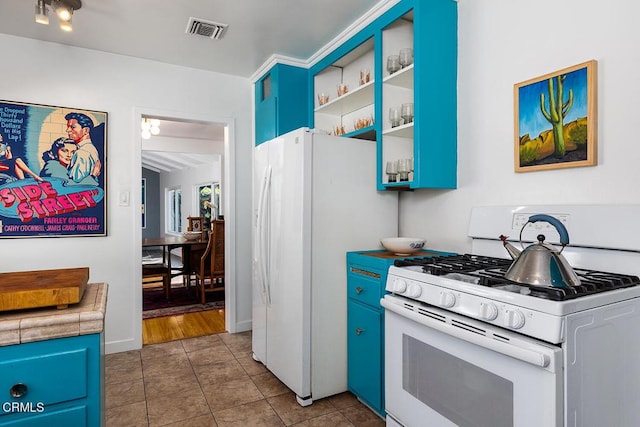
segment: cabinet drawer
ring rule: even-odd
[[[22,414],[19,416],[9,416],[0,418],[0,426],[23,427],[45,427],[66,426],[81,427],[88,426],[87,417],[87,410],[85,406],[75,406],[73,407],[51,411],[46,409],[43,413],[31,415],[29,414]]]
[[[381,281],[382,275],[373,270],[366,270],[359,268],[356,266],[350,266],[348,273],[348,297],[366,304],[376,307],[380,306],[379,301],[384,292],[385,283]]]
[[[0,351],[0,391],[4,402],[30,402],[34,404],[40,402],[46,406],[87,397],[88,348],[73,348],[56,350],[49,348],[49,351],[37,354],[28,350],[33,349],[42,349],[42,342],[8,347]],[[23,396],[18,398],[12,397],[10,391],[17,383],[26,386],[26,391]],[[20,347],[20,351],[15,351],[12,347]],[[0,417],[7,414],[0,410]]]

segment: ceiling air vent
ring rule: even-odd
[[[203,36],[213,39],[221,39],[227,27],[227,24],[218,23],[204,20],[199,18],[190,17],[188,23],[186,30],[187,34]]]

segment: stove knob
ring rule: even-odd
[[[497,307],[494,303],[488,302],[482,302],[480,305],[480,312],[479,314],[482,319],[489,321],[495,320],[498,315],[498,311]]]
[[[525,322],[525,318],[522,312],[518,310],[506,310],[505,314],[504,325],[513,329],[518,329],[524,326]]]
[[[407,287],[405,280],[401,279],[395,279],[393,282],[393,287],[392,291],[398,293],[403,293],[406,291]]]
[[[413,298],[417,298],[421,296],[422,292],[422,288],[418,285],[409,285],[406,295],[409,297]]]
[[[439,305],[442,307],[449,308],[454,306],[456,301],[455,295],[453,293],[449,292],[442,291],[440,292],[440,296]]]

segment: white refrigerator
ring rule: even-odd
[[[301,128],[255,147],[253,173],[253,302],[252,339],[253,357],[264,364],[274,375],[296,394],[299,403],[305,407],[314,400],[347,391],[347,329],[346,251],[380,248],[379,240],[387,236],[398,236],[398,195],[394,192],[377,192],[376,187],[376,145],[374,141],[334,137]]]

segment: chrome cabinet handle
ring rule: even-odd
[[[26,384],[21,383],[17,383],[12,386],[10,390],[10,395],[14,398],[20,398],[24,397],[27,393],[28,392],[28,388]]]
[[[358,295],[364,292],[365,289],[361,287],[359,287],[359,286],[355,288],[356,294],[358,294]]]
[[[357,328],[355,329],[356,335],[361,335],[364,331],[365,333],[365,330],[360,328]]]

